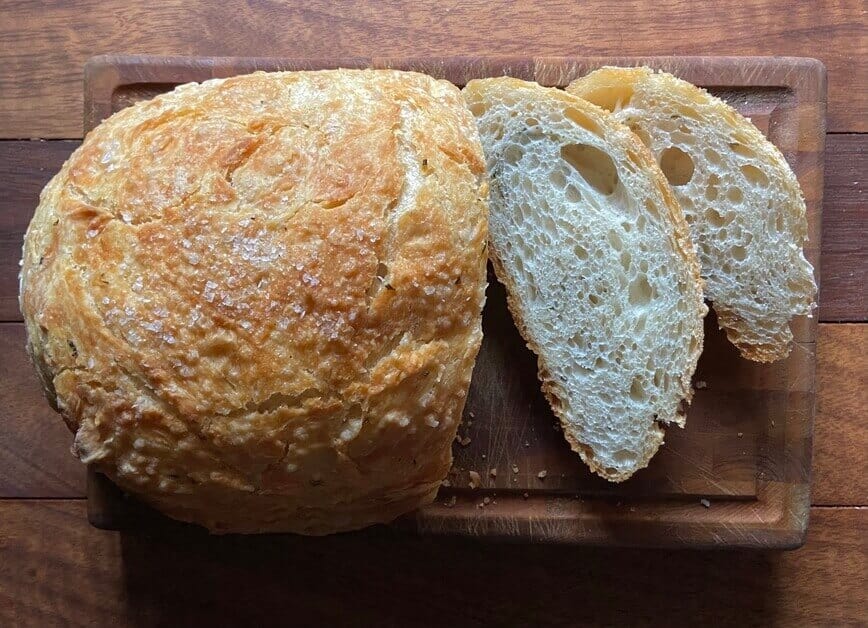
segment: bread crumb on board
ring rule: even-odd
[[[698,389],[703,389],[707,388],[707,382],[703,380],[697,380],[695,383],[695,388]]]
[[[542,470],[538,472],[537,476],[540,480],[544,480],[546,478],[547,474],[547,470]]]
[[[453,508],[457,501],[457,496],[453,495],[449,498],[449,499],[444,502],[443,503],[444,506],[448,508]]]
[[[519,472],[519,467],[515,464],[513,464],[511,468],[513,473],[516,474],[520,473]]]
[[[479,473],[475,471],[471,470],[469,473],[470,480],[469,481],[469,486],[472,490],[478,488],[481,484],[481,478]]]
[[[701,500],[700,498],[700,503],[702,506],[706,508],[710,508],[711,504],[709,500],[704,498],[702,498]]]
[[[491,468],[489,471],[489,476],[492,478],[496,478],[497,476],[497,468]]]

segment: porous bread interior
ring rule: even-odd
[[[811,314],[816,294],[813,269],[802,251],[807,238],[806,208],[798,182],[781,153],[756,127],[727,104],[707,92],[669,74],[644,68],[602,68],[572,83],[566,90],[610,111],[637,134],[652,151],[669,180],[688,221],[699,254],[707,298],[713,302],[721,326],[745,358],[766,362],[781,359],[790,353],[793,335],[788,324],[793,316]]]
[[[680,405],[691,397],[690,380],[701,350],[703,305],[696,259],[681,216],[650,156],[632,134],[601,110],[563,92],[512,79],[486,79],[469,82],[463,92],[479,128],[491,181],[490,208],[490,239],[497,275],[507,288],[509,305],[528,346],[538,354],[542,385],[572,445],[593,470],[609,480],[621,481],[646,465],[663,441],[662,423],[684,424]]]
[[[414,72],[342,71],[255,74],[188,85],[120,111],[91,132],[43,192],[25,239],[20,295],[30,351],[48,395],[75,434],[74,453],[131,492],[170,515],[221,532],[293,532],[320,534],[385,522],[432,500],[451,463],[451,451],[480,341],[485,282],[487,223],[485,168],[474,122],[455,86]]]

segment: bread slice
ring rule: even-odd
[[[691,227],[691,233],[698,250],[708,299],[713,303],[721,326],[745,358],[766,363],[788,356],[793,336],[788,325],[794,315],[811,315],[816,293],[812,265],[805,259],[802,249],[807,237],[806,208],[797,180],[780,151],[749,121],[724,102],[701,89],[671,75],[646,68],[619,68],[605,67],[572,83],[566,90],[608,110],[640,136],[653,152],[670,183]]]
[[[544,392],[564,428],[566,438],[592,470],[611,481],[623,481],[645,466],[664,440],[663,423],[685,424],[680,404],[691,397],[690,381],[702,346],[704,306],[698,263],[682,214],[651,154],[628,129],[602,110],[562,91],[510,78],[473,80],[462,91],[479,127],[490,178],[490,254],[498,277],[507,289],[510,310],[529,347],[538,355],[539,374]]]

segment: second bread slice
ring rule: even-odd
[[[642,137],[658,160],[687,218],[698,250],[708,299],[713,301],[720,325],[745,358],[766,363],[787,357],[794,339],[788,323],[794,315],[811,315],[816,295],[813,269],[802,253],[807,237],[806,207],[797,180],[780,151],[731,106],[673,75],[644,68],[616,68],[606,66],[572,83],[566,90],[608,110]]]
[[[690,381],[702,346],[704,306],[698,264],[683,216],[652,156],[632,133],[604,111],[562,91],[508,78],[472,80],[464,90],[465,98],[477,120],[491,178],[490,211],[491,256],[499,279],[506,285],[510,310],[529,347],[538,355],[543,390],[563,426],[567,440],[594,472],[612,481],[625,480],[648,463],[663,441],[665,423],[683,424],[682,402],[691,399]]]

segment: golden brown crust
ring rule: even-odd
[[[560,100],[570,107],[579,110],[606,132],[607,141],[620,144],[639,168],[651,178],[668,211],[668,221],[672,227],[673,248],[684,263],[689,275],[686,282],[692,294],[685,300],[696,305],[695,314],[686,318],[694,322],[694,328],[685,330],[685,338],[692,338],[697,341],[687,361],[689,365],[680,375],[680,392],[685,406],[691,401],[693,393],[691,378],[702,350],[704,332],[702,322],[708,310],[701,298],[703,284],[696,252],[690,238],[688,225],[669,185],[649,150],[629,129],[616,121],[609,113],[593,104],[558,89],[541,87],[535,83],[504,77],[505,78],[472,80],[464,90],[466,100],[475,101],[485,89],[484,84],[497,84],[497,89],[506,91],[531,90],[538,93],[533,96]],[[538,358],[538,375],[543,393],[562,426],[565,439],[588,467],[595,473],[612,482],[619,482],[629,479],[635,471],[646,467],[663,442],[664,430],[661,423],[673,422],[680,427],[684,427],[686,419],[682,410],[669,420],[662,417],[653,430],[634,468],[629,472],[621,472],[598,462],[591,447],[580,439],[568,417],[562,401],[565,393],[557,379],[550,375],[551,370],[546,361],[545,353],[535,341],[525,319],[518,289],[499,256],[497,247],[490,241],[489,254],[497,278],[506,288],[507,304],[516,326],[529,348]]]
[[[476,127],[456,87],[423,75],[388,71],[328,71],[304,73],[262,73],[190,85],[121,111],[94,130],[45,189],[25,240],[21,300],[31,351],[47,390],[75,434],[75,453],[171,516],[200,523],[215,531],[328,533],[386,521],[432,499],[451,462],[451,449],[481,338],[480,312],[484,299],[487,182]]]

